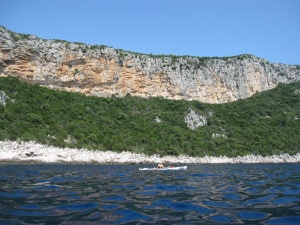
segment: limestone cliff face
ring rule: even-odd
[[[233,57],[217,58],[205,58],[184,56],[180,57],[171,55],[165,56],[156,56],[134,53],[103,46],[98,46],[55,40],[44,40],[32,35],[17,34],[0,27],[0,76],[12,75],[32,83],[37,83],[50,88],[85,93],[83,94],[107,97],[113,95],[121,97],[127,94],[144,97],[159,96],[169,99],[176,99],[195,100],[210,103],[223,103],[249,97],[255,93],[274,88],[279,82],[288,83],[300,80],[300,66],[294,66],[270,63],[264,59],[249,55],[242,55]]]

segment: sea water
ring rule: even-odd
[[[1,164],[0,169],[0,224],[221,224],[300,224],[300,164],[212,164],[188,165],[187,171],[138,171],[139,167],[150,167],[155,165],[75,165],[45,164]]]

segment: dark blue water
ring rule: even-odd
[[[155,224],[215,224],[219,223],[228,224],[300,224],[300,164],[220,165],[189,165],[187,171],[138,171],[139,165],[31,165],[0,165],[0,224]]]

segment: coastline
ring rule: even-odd
[[[118,153],[110,151],[94,151],[83,149],[60,148],[58,147],[43,145],[32,141],[28,142],[6,141],[0,141],[0,163],[61,163],[78,164],[82,163],[87,164],[91,163],[104,164],[110,164],[114,163],[125,164],[149,164],[153,163],[180,164],[221,163],[236,164],[241,163],[245,164],[266,163],[300,163],[300,153],[293,155],[285,154],[269,156],[251,155],[234,157],[232,158],[224,156],[216,157],[211,156],[199,157],[192,157],[184,155],[176,156],[167,156],[161,157],[157,155],[148,156],[143,154],[139,154],[128,152],[124,152]]]

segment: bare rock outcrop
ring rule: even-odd
[[[168,99],[176,99],[195,100],[210,103],[225,103],[249,97],[255,93],[271,89],[277,86],[278,82],[287,83],[300,81],[300,66],[271,63],[264,59],[249,55],[242,55],[233,57],[213,58],[205,58],[185,56],[179,57],[171,55],[161,55],[157,56],[134,53],[103,46],[98,46],[81,43],[73,43],[57,40],[44,40],[32,35],[17,34],[0,26],[0,76],[6,76],[11,75],[31,83],[36,83],[51,88],[84,93],[82,94],[107,97],[113,95],[122,97],[128,94],[143,97],[159,96]]]
[[[197,114],[194,110],[190,109],[190,112],[185,116],[184,120],[188,127],[193,130],[201,126],[203,126],[207,124],[207,120],[205,116]]]
[[[5,106],[6,104],[6,100],[10,98],[6,95],[6,93],[0,90],[0,104],[1,104]]]

